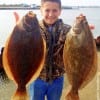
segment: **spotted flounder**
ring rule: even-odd
[[[43,66],[45,58],[45,53],[46,47],[45,42],[42,37],[40,33],[40,30],[37,18],[35,14],[31,11],[30,11],[20,20],[19,21],[14,28],[9,38],[6,43],[3,55],[3,62],[4,68],[9,78],[14,81],[18,88],[17,88],[16,92],[12,98],[12,100],[29,100],[29,98],[27,94],[26,87],[27,84],[35,80],[38,76]]]
[[[69,32],[66,37],[64,48],[63,55],[64,64],[65,68],[68,78],[70,85],[71,85],[70,90],[67,95],[65,100],[79,100],[78,90],[82,88],[92,80],[96,73],[97,69],[97,54],[96,47],[93,37],[92,32],[90,31],[88,23],[85,16],[81,15],[77,17],[76,18],[75,22],[74,24]]]

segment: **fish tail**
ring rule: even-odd
[[[79,97],[78,90],[75,90],[71,89],[67,94],[65,98],[65,100],[80,100]]]
[[[22,88],[20,88],[18,87],[15,93],[12,97],[11,100],[29,100],[29,97],[26,90],[26,87]]]

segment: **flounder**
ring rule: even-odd
[[[12,98],[12,100],[29,100],[29,98],[27,94],[26,87],[29,83],[35,80],[38,76],[43,66],[45,58],[45,54],[46,46],[45,42],[42,37],[40,33],[40,29],[39,26],[38,21],[35,14],[31,11],[29,11],[16,25],[13,30],[13,31],[10,36],[6,43],[5,48],[3,54],[3,62],[4,68],[9,78],[14,81],[18,88],[17,88],[16,92]]]
[[[75,22],[73,26],[67,35],[66,38],[64,46],[63,55],[64,64],[65,68],[68,78],[70,85],[71,83],[71,88],[69,92],[66,97],[66,100],[79,100],[78,90],[82,88],[88,84],[92,79],[96,73],[97,69],[97,54],[96,47],[93,37],[92,33],[89,28],[89,26],[87,22],[86,17],[82,15],[79,15],[81,16],[77,17]]]

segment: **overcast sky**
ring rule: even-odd
[[[94,5],[100,6],[100,0],[60,0],[62,1],[62,5],[91,5],[96,6]],[[40,5],[40,0],[0,0],[0,4],[5,4],[3,3],[8,4],[17,4],[21,3],[32,4],[36,4]]]

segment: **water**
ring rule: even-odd
[[[100,27],[99,29],[100,23],[100,15],[99,11],[100,13],[100,8],[80,8],[78,9],[68,9],[62,10],[62,12],[60,18],[62,18],[65,24],[66,23],[72,25],[75,19],[75,17],[82,13],[86,16],[89,23],[89,24],[93,24],[95,27],[94,31],[93,29],[92,31],[95,38],[100,35]],[[5,41],[6,41],[12,31],[14,26],[15,26],[16,22],[14,17],[13,12],[17,12],[19,14],[20,18],[28,12],[28,10],[0,10],[0,48],[5,45]],[[40,11],[41,10],[33,10],[36,14],[39,20],[43,19],[42,18]]]

